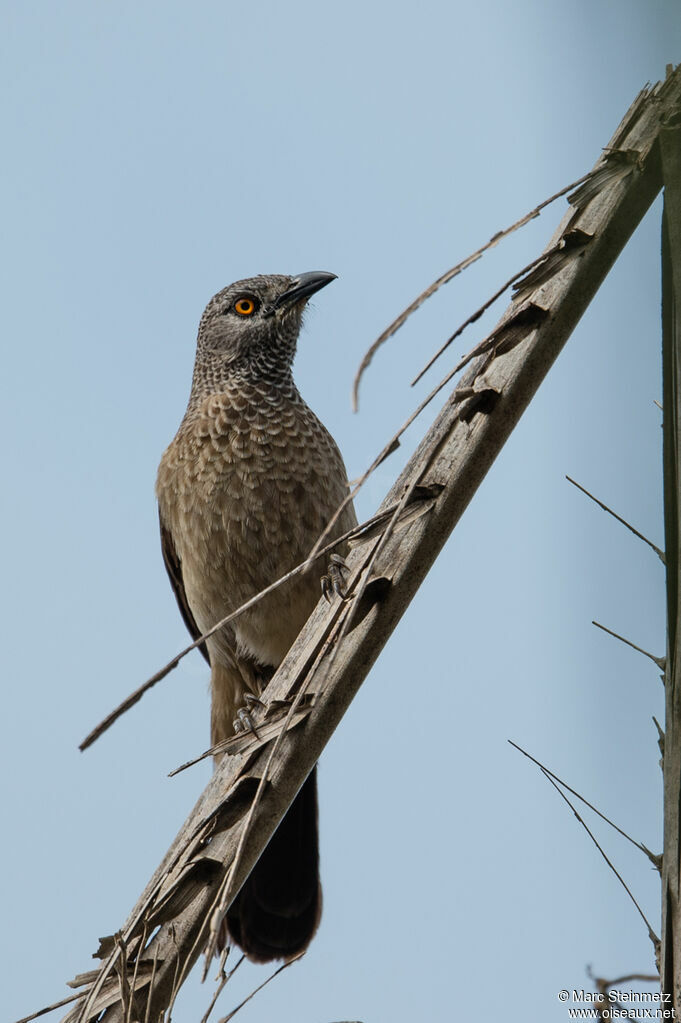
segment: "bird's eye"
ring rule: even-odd
[[[241,297],[234,303],[234,310],[242,316],[250,316],[256,311],[256,303],[254,299],[250,297]]]

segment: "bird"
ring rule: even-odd
[[[190,398],[179,429],[160,460],[156,484],[163,558],[184,622],[195,641],[217,623],[305,559],[339,507],[343,507],[327,537],[332,541],[357,524],[344,463],[336,442],[302,398],[293,380],[292,367],[304,312],[311,297],[337,277],[332,273],[317,271],[294,275],[262,275],[234,282],[210,299],[200,320]],[[225,924],[231,943],[239,946],[252,961],[289,960],[308,948],[322,916],[319,875],[317,784],[315,765],[226,914]],[[311,571],[295,576],[203,642],[200,648],[211,670],[211,746],[215,746],[248,724],[248,699],[259,695],[283,659],[319,599],[324,568],[319,560]]]

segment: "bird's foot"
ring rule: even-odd
[[[253,693],[247,691],[244,695],[244,700],[245,706],[237,710],[237,715],[233,722],[234,732],[239,733],[252,732],[255,736],[259,738],[258,732],[255,725],[252,717],[252,713],[255,709],[264,708],[265,706],[261,699]]]
[[[259,734],[250,713],[248,709],[244,708],[240,708],[236,713],[237,715],[233,722],[233,727],[236,734],[252,732],[259,739]]]
[[[345,587],[344,573],[349,574],[349,567],[343,557],[335,553],[330,556],[327,572],[321,579],[321,586],[323,595],[330,604],[334,594],[338,595],[342,600],[346,600],[348,596]]]
[[[243,706],[237,709],[233,725],[235,733],[253,732],[257,736],[257,732],[253,722],[252,714],[256,711],[265,709],[265,705],[260,698],[266,687],[275,669],[263,667],[247,661],[242,660],[237,662],[241,674]]]

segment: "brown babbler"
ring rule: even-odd
[[[234,283],[211,298],[200,321],[192,386],[187,409],[177,434],[161,459],[156,486],[164,559],[184,621],[195,639],[224,617],[304,560],[348,492],[347,473],[335,441],[298,393],[291,371],[304,310],[310,296],[335,279],[331,273],[313,272],[296,276],[264,275]],[[321,909],[318,856],[316,768],[305,782],[227,914],[227,927],[232,939],[256,962],[291,957],[307,947],[318,925]],[[322,564],[280,587],[205,642],[204,653],[211,667],[211,740],[213,745],[229,737],[250,693],[257,697],[284,657],[319,598]],[[344,533],[357,522],[351,503],[345,506],[328,539]]]

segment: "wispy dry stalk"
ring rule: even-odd
[[[184,648],[133,692],[102,720],[85,738],[79,745],[80,751],[85,751],[98,739],[126,712],[130,709],[152,688],[178,666],[182,659],[198,647],[218,631],[235,620],[275,590],[296,576],[305,572],[316,559],[332,552],[342,543],[360,539],[365,540],[375,534],[377,528],[387,521],[392,513],[392,509],[386,509],[354,527],[327,544],[308,558],[252,597],[239,607],[224,617],[203,634]],[[421,514],[427,507],[419,508],[416,500],[415,505],[404,518],[404,524],[408,524],[414,515]],[[196,759],[201,759],[213,751],[208,751]],[[323,535],[327,535],[328,526]]]
[[[577,820],[582,826],[608,866],[618,880],[636,909],[645,925],[652,943],[657,951],[659,945],[659,939],[653,930],[640,905],[621,875],[605,852],[593,833],[575,807],[550,774],[542,768],[542,773],[572,811]]]
[[[71,1019],[84,1023],[99,1014],[104,991],[114,982],[123,947],[129,964],[142,952],[141,935],[155,931],[142,954],[156,963],[149,999],[148,1019],[158,1021],[207,942],[213,941],[220,912],[232,901],[321,752],[442,547],[599,286],[659,190],[661,181],[657,142],[659,112],[675,110],[681,99],[681,75],[676,74],[664,84],[641,93],[609,146],[638,154],[624,175],[602,175],[603,186],[566,216],[546,250],[563,252],[548,278],[515,296],[492,336],[495,340],[473,362],[381,506],[390,513],[375,536],[356,543],[347,560],[351,574],[349,600],[321,601],[262,696],[263,708],[253,711],[259,732],[284,710],[308,700],[309,712],[290,728],[283,717],[281,729],[265,742],[253,736],[223,760],[122,929],[120,942],[106,941],[98,952],[102,964]],[[419,487],[432,494],[427,512],[400,529],[397,509],[407,493]],[[120,998],[104,1012],[105,1023],[123,1023]],[[575,230],[587,239],[580,248],[560,245]],[[606,167],[608,160],[602,156],[595,170]]]
[[[303,952],[278,968],[264,981],[259,985],[240,1003],[229,1013],[218,1021],[218,1023],[229,1023],[240,1010],[261,990],[283,971],[292,965],[302,957]]]
[[[246,957],[245,954],[242,954],[233,968],[227,973],[222,970],[221,974],[218,978],[218,984],[210,1003],[204,1015],[201,1020],[201,1023],[208,1023],[210,1017],[220,995],[228,983],[244,961]]]
[[[411,302],[389,325],[372,344],[363,357],[353,382],[352,398],[353,408],[357,412],[358,406],[359,386],[363,375],[378,349],[396,333],[413,313],[442,287],[464,271],[500,242],[539,216],[543,209],[558,199],[575,189],[589,178],[593,172],[588,174],[571,183],[540,203],[529,212],[508,227],[495,233],[484,245],[448,270],[434,281]]]
[[[592,624],[599,629],[633,649],[642,654],[655,663],[658,667],[664,671],[665,667],[665,659],[652,654],[625,637],[607,627],[593,619]]]
[[[655,867],[659,870],[659,863],[656,857],[641,843],[635,840],[583,796],[569,785],[546,766],[516,743],[508,739],[509,744],[538,767],[545,776],[549,777],[560,786],[573,795],[618,833],[642,852],[652,861]]]
[[[58,1001],[16,1021],[16,1023],[29,1023],[62,1007],[73,1002],[82,997],[82,994],[76,993]]]
[[[584,208],[603,188],[627,175],[638,162],[639,154],[637,150],[626,150],[608,147],[604,151],[604,158],[593,170],[543,201],[532,210],[507,228],[498,232],[484,245],[432,282],[379,336],[372,344],[363,357],[353,382],[352,399],[353,409],[357,412],[359,387],[363,375],[370,364],[377,350],[392,337],[414,312],[443,286],[467,269],[482,257],[484,253],[540,215],[543,209],[568,193],[568,202],[577,210]],[[416,384],[456,337],[481,316],[515,281],[514,277],[493,295],[484,306],[465,321],[448,339],[410,383]],[[545,252],[536,262],[548,263],[549,254]],[[519,272],[518,276],[532,269],[531,265]]]
[[[548,256],[541,254],[520,270],[516,272],[507,280],[477,309],[471,314],[454,330],[411,381],[411,386],[415,386],[455,340],[464,333],[466,329],[481,318],[488,309],[518,281],[545,261]]]
[[[637,537],[649,546],[657,555],[664,565],[665,562],[665,553],[644,535],[602,501],[596,497],[580,484],[568,475],[566,475],[566,479],[574,486],[591,499],[595,503],[624,526]]]

